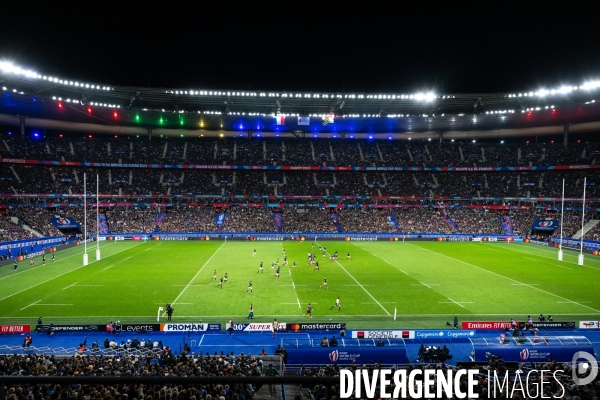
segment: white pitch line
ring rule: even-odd
[[[195,284],[191,285],[173,285],[171,286],[178,287],[195,287],[206,286],[208,285],[200,284]]]
[[[61,290],[65,290],[76,285],[78,282],[77,282],[73,283],[73,284],[66,287]]]
[[[14,274],[11,274],[1,278],[0,279],[1,280],[13,277],[21,274],[27,272],[37,270],[37,269],[42,267],[41,263],[40,265],[30,268],[20,271]],[[78,252],[74,254],[61,258],[61,260],[66,260],[64,259],[70,258],[74,256],[81,255],[83,254],[83,249],[81,253]],[[111,244],[103,245],[103,247],[106,246],[114,244],[115,243],[109,243]],[[63,250],[67,250],[69,249],[65,249]]]
[[[294,283],[293,281],[292,284],[292,285],[295,290],[296,287]]]
[[[105,285],[74,285],[77,287],[102,287]]]
[[[540,260],[528,257],[523,256],[523,258],[535,261],[539,261]]]
[[[474,304],[474,302],[460,302],[452,301],[450,302],[437,302],[440,304],[459,304],[457,305],[464,304]]]
[[[572,301],[559,301],[556,303],[560,303],[564,304],[569,303],[575,303]],[[579,303],[591,303],[591,301],[582,301]]]
[[[431,289],[431,286],[427,284],[420,281],[419,281],[421,285],[423,285]]]
[[[35,306],[71,306],[74,304],[35,304]]]
[[[201,272],[204,268],[212,259],[224,245],[227,242],[223,242],[221,245],[211,256],[198,271],[190,281],[186,287],[184,287],[184,288],[176,298],[176,299],[169,304],[174,305],[176,302],[192,283]],[[163,316],[166,315],[166,310],[163,315]]]
[[[355,278],[344,268],[340,262],[336,260],[336,263],[362,288],[365,292],[370,297],[385,311],[387,315],[391,315],[383,306],[383,305],[376,300],[364,287],[364,286],[360,284],[356,278]]]
[[[559,298],[563,300],[570,301],[570,300],[564,297],[560,296],[539,288],[529,285],[524,284],[521,282],[511,278],[505,276],[475,265],[471,264],[459,259],[454,258],[438,252],[409,243],[409,245],[414,246],[426,251],[451,259],[472,267],[511,281],[517,283],[522,284],[531,288],[550,295]],[[600,310],[598,310],[580,303],[574,302],[573,303],[592,310],[600,314]]]
[[[41,300],[41,299],[27,306],[20,309],[21,311],[31,306],[35,305],[35,304],[40,302]]]
[[[297,298],[297,302],[300,309],[301,308],[301,304],[300,303],[299,298]]]
[[[463,308],[466,308],[459,302],[457,302],[452,299],[448,297],[449,300],[454,303]]]
[[[538,286],[541,284],[531,284],[519,283],[515,283],[510,285],[517,286]]]
[[[557,267],[563,268],[566,269],[573,270],[573,268],[563,266],[559,265],[554,265]]]
[[[122,261],[125,261],[131,258],[131,256],[126,258]]]
[[[347,284],[343,286],[349,286],[354,287],[358,286],[371,287],[376,285],[368,284],[363,285],[357,284]]]
[[[421,283],[416,284],[416,283],[411,284],[409,285],[414,285],[419,286],[424,285],[429,287],[432,286],[438,286],[441,284],[426,284],[421,282]]]
[[[111,265],[103,269],[104,270],[106,270],[114,266],[114,265],[115,264]]]
[[[504,249],[508,249],[511,251],[532,255],[532,253],[527,251],[522,251],[515,248],[515,246],[511,246],[509,247],[504,247]],[[549,257],[541,255],[535,255],[538,257],[549,259],[556,261],[556,257]],[[600,270],[600,268],[589,266],[583,265],[582,267],[588,268],[596,270]],[[551,252],[555,254],[557,254],[549,250],[545,250],[544,248],[537,248],[535,249],[540,251],[547,252]],[[564,261],[562,261],[569,264],[578,265],[576,262]],[[597,261],[592,259],[592,261],[598,262]],[[569,253],[564,253],[567,254]]]
[[[4,300],[26,291],[55,279],[62,276],[75,271],[79,269],[84,268],[83,264],[82,266],[76,268],[59,275],[56,276],[34,285],[22,290],[14,293],[10,295],[0,298],[0,301]],[[111,257],[123,251],[129,250],[140,245],[141,243],[140,243],[133,246],[110,255],[107,257]],[[91,262],[95,262],[95,260]]]
[[[397,302],[380,302],[383,304],[397,304]],[[363,302],[360,304],[376,304],[378,303],[372,302]]]

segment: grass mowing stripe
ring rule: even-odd
[[[212,259],[219,251],[222,248],[226,242],[224,242],[219,247],[204,264],[197,272],[187,285],[184,288],[175,299],[174,301],[169,304],[173,304],[172,305],[176,303],[176,302],[186,290],[192,283],[201,272],[204,268]],[[166,315],[166,310],[163,315],[163,316]]]
[[[456,258],[451,257],[441,253],[409,243],[407,243],[411,246],[417,247],[424,250],[459,262],[472,267],[478,269],[485,271],[489,273],[520,284],[550,295],[573,303],[592,310],[593,311],[600,313],[600,310],[598,310],[580,303],[571,300],[547,291],[536,287],[531,285],[525,284],[521,282],[516,280],[475,265]]]
[[[385,311],[388,316],[391,315],[385,308],[382,304],[377,301],[371,293],[366,290],[360,282],[353,277],[340,263],[336,259],[336,263],[362,288],[365,292],[366,293]],[[326,253],[330,254],[329,252]],[[316,242],[315,242],[315,243],[319,244]]]
[[[513,251],[533,255],[543,258],[550,259],[557,261],[557,259],[532,253],[533,252],[524,251],[516,249],[515,246],[522,246],[520,245],[514,245],[510,246],[506,246],[502,248],[507,249]],[[538,250],[542,252],[552,253],[557,254],[552,251],[543,249],[545,248],[539,247],[534,248],[527,246],[527,248]],[[591,269],[600,271],[600,268],[589,266],[583,265],[579,267],[583,267]],[[578,265],[578,263],[569,261],[562,261],[570,264]],[[600,260],[591,259],[587,259],[597,263]],[[572,255],[565,252],[563,253],[566,255]]]
[[[70,273],[80,269],[84,267],[83,265],[66,272],[53,277],[44,281],[31,286],[27,288],[7,296],[0,298],[0,301],[2,301],[9,298],[38,286],[53,280]],[[113,256],[127,250],[129,250],[140,245],[141,243],[140,243],[117,252],[110,255],[109,257]],[[87,265],[97,262],[94,260]]]
[[[46,265],[38,264],[40,265],[36,266],[5,276],[0,278],[0,280],[2,280],[20,275],[27,272],[36,270]],[[81,251],[65,257],[60,260],[61,261],[73,257],[77,255],[83,255],[83,251]],[[115,242],[114,242],[104,245],[103,246],[103,247],[115,244]],[[61,249],[61,251],[68,250],[70,249]]]
[[[420,284],[410,284],[413,285],[422,285],[432,290],[443,297],[447,298],[451,302],[439,302],[439,304],[455,304],[462,308],[467,308],[461,304],[474,304],[474,302],[458,302],[439,292],[434,290],[431,286],[439,286],[439,284],[427,284],[421,281],[420,281],[401,270],[399,270],[403,273],[413,279],[417,280]],[[353,243],[355,246],[377,258],[382,260],[391,266],[396,268],[394,265],[385,260],[384,260],[373,253],[363,248],[355,243]]]

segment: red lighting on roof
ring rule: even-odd
[[[88,138],[92,138],[92,135],[88,135]]]
[[[118,138],[117,134],[116,136],[115,134],[115,138]]]
[[[118,113],[115,111],[113,114],[114,118],[117,118],[118,117]]]
[[[89,115],[90,113],[91,115],[92,111],[91,107],[87,107],[87,111]]]
[[[63,107],[63,106],[62,102],[60,102],[59,101],[58,106],[61,110]]]
[[[60,134],[59,137],[62,138],[63,138],[63,134]]]

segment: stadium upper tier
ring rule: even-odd
[[[352,140],[341,141],[320,139],[162,139],[149,142],[143,139],[69,139],[53,138],[25,139],[17,135],[3,136],[0,146],[0,195],[17,197],[26,194],[57,194],[81,195],[83,191],[83,174],[87,173],[91,183],[99,175],[99,190],[102,195],[129,197],[150,194],[168,197],[188,194],[219,197],[240,195],[249,196],[408,196],[425,197],[556,198],[562,196],[562,179],[566,179],[565,198],[582,198],[584,178],[587,178],[587,198],[598,199],[596,160],[600,155],[600,148],[597,144],[549,145],[483,145],[475,143],[440,144],[427,142]],[[228,165],[247,166],[294,166],[293,170],[217,169]],[[415,170],[419,168],[448,167],[462,169],[472,168],[477,171],[443,172]],[[372,171],[367,168],[376,166],[416,168],[408,171]],[[484,171],[476,169],[495,166],[524,168],[518,171]],[[534,166],[567,166],[559,170],[526,170]],[[114,163],[104,167],[86,167],[85,162]],[[328,170],[330,166],[363,168],[359,170]],[[149,168],[148,163],[171,166],[176,168]],[[208,166],[204,168],[177,168],[182,165]],[[39,164],[38,160],[51,160],[45,164]],[[303,171],[308,165],[316,170]],[[34,160],[24,165],[23,160]]]

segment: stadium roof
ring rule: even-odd
[[[65,77],[47,76],[0,61],[0,82],[2,93],[0,104],[0,123],[18,124],[20,114],[28,118],[28,125],[44,128],[103,133],[144,134],[149,126],[158,134],[175,135],[217,134],[242,135],[249,131],[266,136],[288,133],[332,136],[344,132],[348,135],[403,138],[432,136],[443,132],[447,138],[481,138],[503,136],[562,133],[564,124],[572,125],[571,131],[587,132],[600,130],[600,101],[596,102],[600,89],[600,82],[592,81],[554,88],[544,88],[514,93],[383,93],[295,92],[226,89],[206,90],[199,88],[162,88],[123,86],[83,82]]]

